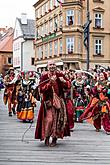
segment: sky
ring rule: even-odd
[[[14,29],[16,17],[21,18],[21,13],[27,13],[27,18],[34,19],[35,19],[35,11],[33,5],[38,1],[36,0],[0,0],[0,27],[13,27]]]

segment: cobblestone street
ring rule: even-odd
[[[107,164],[110,165],[110,135],[106,135],[104,131],[102,130],[101,132],[97,133],[93,127],[93,126],[87,123],[82,123],[76,124],[75,122],[75,127],[73,133],[72,131],[71,137],[64,138],[63,140],[58,140],[58,145],[55,147],[45,147],[43,142],[34,139],[34,135],[36,123],[37,113],[39,107],[38,103],[35,112],[35,119],[32,125],[31,129],[28,130],[24,137],[24,141],[22,141],[22,137],[27,128],[29,128],[30,124],[21,122],[16,119],[16,116],[8,117],[8,115],[7,106],[4,106],[3,101],[3,91],[0,91],[0,165],[55,165],[63,165],[61,164],[68,165],[73,165],[71,164],[78,165],[99,165],[103,165]]]

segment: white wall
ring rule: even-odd
[[[22,32],[18,19],[16,19],[15,24],[14,35],[14,39],[16,39],[18,37],[23,35]]]
[[[23,70],[30,70],[35,71],[36,69],[37,68],[33,65],[31,65],[31,59],[32,57],[35,58],[35,50],[33,48],[33,41],[31,40],[27,40],[29,41],[25,41],[23,44]]]
[[[35,51],[33,47],[33,41],[31,40],[25,41],[23,38],[22,31],[19,24],[19,22],[16,18],[15,27],[14,35],[13,48],[13,67],[15,68],[19,68],[19,69],[24,71],[25,70],[32,70],[32,71],[36,70],[36,67],[33,65],[31,65],[31,59],[32,57],[35,58]]]
[[[22,36],[22,31],[19,24],[18,20],[16,18],[15,27],[14,33],[13,44],[13,67],[16,68],[20,68],[21,66],[21,43],[23,40],[24,39],[19,36]]]
[[[16,68],[20,67],[21,69],[21,42],[23,42],[23,38],[19,38],[13,42],[13,67],[15,68],[18,67]]]

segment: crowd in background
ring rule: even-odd
[[[46,71],[40,74],[36,72],[31,71],[19,72],[18,71],[16,75],[14,68],[10,68],[8,72],[4,78],[4,81],[2,78],[0,81],[4,88],[5,85],[4,95],[3,97],[5,105],[8,104],[8,110],[9,116],[16,115],[18,119],[23,121],[32,122],[34,118],[34,108],[36,105],[36,100],[41,101],[41,106],[43,106],[47,109],[52,108],[53,100],[51,102],[51,92],[56,93],[62,98],[63,98],[64,102],[60,100],[60,104],[66,107],[69,128],[71,132],[74,127],[74,122],[82,122],[85,120],[92,123],[96,129],[96,131],[100,131],[102,124],[106,133],[109,134],[110,132],[110,67],[105,68],[105,67],[98,65],[88,71],[80,70],[70,70],[66,69],[62,71],[58,69],[52,64],[53,69],[50,66],[50,72]],[[48,100],[43,99],[49,91],[50,90],[50,95]],[[63,82],[60,88],[62,89],[58,89],[60,82]],[[46,87],[51,85],[52,91],[51,90]],[[46,144],[50,142],[48,138],[46,140]],[[60,95],[60,90],[64,93]],[[47,112],[51,115],[51,112],[48,110]],[[52,111],[52,115],[57,113]],[[56,77],[52,75],[55,72]],[[43,105],[42,104],[42,100],[44,100]],[[45,86],[41,85],[45,83]],[[44,102],[46,104],[46,108],[45,106]],[[61,87],[64,85],[64,88]],[[56,92],[53,91],[56,90]],[[50,116],[47,117],[50,118]],[[55,71],[56,68],[56,73]],[[58,83],[57,81],[58,78]],[[44,112],[45,114],[45,109]]]

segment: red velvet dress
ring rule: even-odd
[[[62,138],[65,136],[70,136],[70,132],[69,128],[68,117],[66,108],[64,100],[64,94],[63,89],[71,88],[70,87],[70,83],[65,77],[62,73],[56,72],[56,76],[57,78],[55,84],[51,84],[49,78],[48,73],[45,74],[41,76],[40,84],[40,92],[42,96],[42,99],[40,109],[38,115],[36,128],[35,133],[35,139],[38,139],[43,140],[48,136],[56,137],[58,138]],[[61,99],[61,109],[59,110],[55,109],[52,104],[53,104],[53,94],[52,85],[53,87],[55,92]],[[65,83],[62,83],[59,78],[59,77],[63,77],[66,81]],[[50,123],[50,125],[48,127],[46,122],[47,121],[51,122]],[[50,106],[51,107],[47,107],[47,102],[49,102]],[[48,131],[48,135],[47,136],[47,131]],[[47,126],[49,130],[47,130]]]
[[[74,128],[74,118],[75,108],[71,99],[71,94],[70,89],[67,89],[65,92],[65,96],[66,106],[68,114],[69,127],[70,129]]]
[[[103,83],[99,84],[93,88],[93,95],[94,95],[90,102],[86,108],[83,114],[80,116],[80,120],[88,119],[92,117],[94,126],[97,130],[101,129],[101,123],[103,127],[106,132],[110,132],[110,103],[107,97],[106,96],[106,91],[107,93],[105,86],[104,86],[101,84]]]

